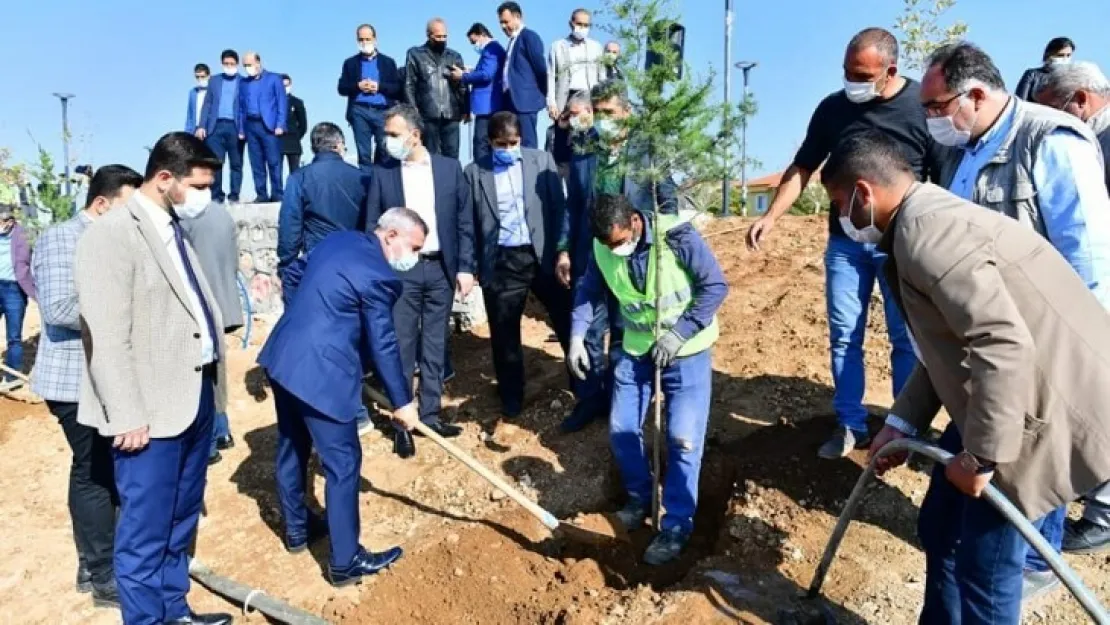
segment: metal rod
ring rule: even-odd
[[[54,93],[53,95],[61,100],[62,112],[63,140],[63,152],[64,164],[63,162],[65,197],[72,197],[72,193],[69,150],[70,146],[70,135],[68,121],[68,101],[76,96],[74,94],[64,93]]]
[[[731,114],[731,93],[732,89],[731,74],[732,63],[731,59],[733,19],[734,19],[733,0],[726,0],[724,58],[724,96],[725,110]],[[722,201],[721,216],[728,216],[730,212],[732,174],[730,164],[731,141],[723,141],[724,151],[724,175],[722,183]]]
[[[741,135],[741,213],[745,218],[748,214],[748,192],[746,172],[747,160],[747,145],[746,134],[748,123],[746,111],[742,120]],[[749,91],[749,73],[752,67],[745,65],[742,70],[743,88],[743,102],[745,107],[747,107]]]
[[[990,503],[1010,522],[1043,558],[1097,625],[1110,625],[1110,618],[1105,609],[1058,553],[1054,550],[1029,521],[994,485],[988,485],[982,496]],[[914,439],[906,438],[893,441],[882,448],[871,460],[860,476],[835,526],[808,592],[810,599],[819,596],[822,585],[856,508],[861,501],[867,485],[874,473],[876,462],[880,458],[897,453],[910,451],[921,454],[945,465],[952,459],[953,455],[935,446]]]

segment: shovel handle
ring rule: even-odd
[[[4,373],[8,374],[26,383],[30,383],[29,377],[21,372],[11,368],[3,364],[0,364],[0,370]]]
[[[416,430],[431,440],[460,462],[487,481],[530,513],[551,530],[558,528],[559,522],[553,515],[515,489],[498,476],[465,452],[436,433],[423,423],[418,422],[415,426]]]

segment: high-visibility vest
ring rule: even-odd
[[[653,244],[662,246],[661,265],[657,265],[656,250],[649,250],[649,255],[645,289],[642,293],[635,287],[628,270],[628,259],[617,255],[598,240],[594,240],[594,256],[601,273],[611,291],[618,301],[623,321],[623,350],[633,356],[642,356],[650,350],[655,340],[654,334],[656,319],[656,274],[661,271],[661,293],[660,304],[663,332],[670,330],[692,303],[694,292],[690,276],[680,264],[663,236],[656,236]],[[718,322],[715,315],[711,324],[689,339],[679,352],[678,357],[690,356],[710,348],[719,336]],[[659,215],[659,226],[665,233],[689,220],[673,215]],[[650,226],[645,222],[645,230]]]

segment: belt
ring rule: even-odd
[[[217,371],[218,361],[214,361],[201,365],[197,366],[193,369],[198,372],[202,372],[202,377],[214,380],[217,376]]]
[[[421,253],[419,257],[423,260],[433,261],[438,260],[442,260],[443,256],[442,252],[436,251],[437,252]]]
[[[260,115],[247,115],[246,119],[251,120],[262,120],[262,116]]]

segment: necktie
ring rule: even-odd
[[[188,255],[181,227],[177,220],[173,219],[171,223],[177,249],[179,253],[191,287],[198,298],[213,345],[214,355],[218,361],[218,350],[215,343],[220,338],[216,331],[211,311],[202,291]]]

